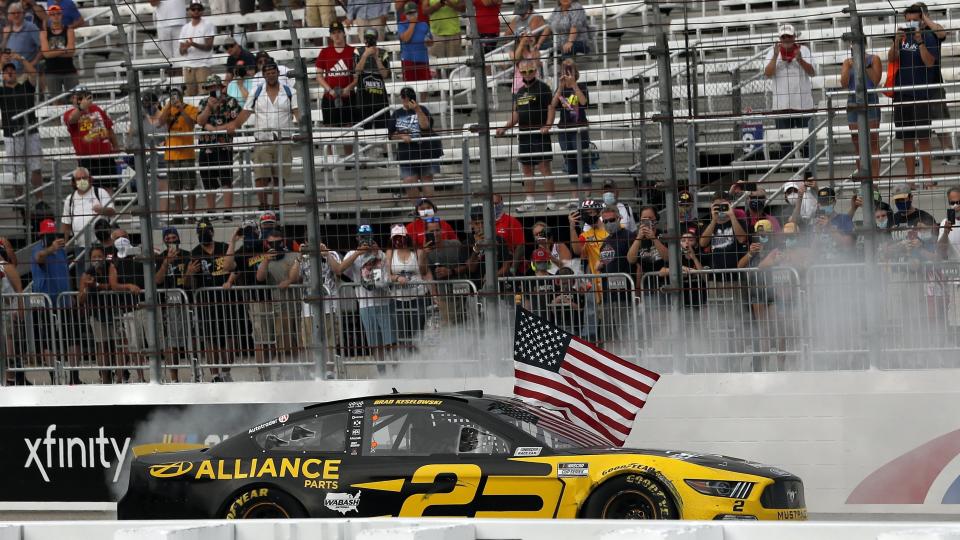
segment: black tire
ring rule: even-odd
[[[283,491],[274,487],[261,485],[247,487],[235,493],[233,497],[226,501],[221,516],[226,519],[269,519],[292,518],[304,518],[309,517],[303,507],[295,498]]]
[[[631,474],[618,476],[603,483],[590,495],[581,512],[581,517],[592,519],[679,519],[677,507],[671,496],[660,482],[645,475]]]

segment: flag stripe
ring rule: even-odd
[[[659,378],[659,374],[654,378],[633,370],[636,366],[625,361],[625,360],[617,358],[618,362],[606,362],[600,361],[596,364],[598,368],[602,368],[612,376],[621,378],[632,386],[639,387],[651,388]],[[572,339],[570,343],[570,348],[574,351],[568,351],[568,354],[575,351],[584,357],[595,358],[598,353],[603,355],[604,359],[608,358],[609,354],[577,339]]]
[[[522,401],[517,401],[515,407],[529,413],[538,419],[537,425],[542,426],[567,437],[586,446],[608,446],[610,442],[591,431],[580,427],[570,422],[565,413],[556,410],[532,406]]]
[[[610,442],[619,445],[624,444],[621,438],[607,432],[605,428],[597,421],[589,418],[589,415],[586,420],[577,414],[578,408],[574,405],[567,402],[553,394],[535,390],[526,387],[522,387],[517,395],[536,400],[548,406],[563,408],[568,410],[573,416],[572,422],[576,425],[586,426],[585,427],[600,434]]]
[[[596,417],[589,405],[585,403],[582,397],[572,392],[567,386],[566,382],[557,375],[558,379],[532,374],[527,371],[517,371],[516,377],[520,386],[542,394],[552,399],[540,399],[542,401],[569,409],[570,414],[578,421],[588,428],[605,438],[612,441],[609,431]],[[519,381],[524,381],[529,384],[521,385]]]
[[[571,336],[571,346],[582,346],[596,354],[601,356],[610,363],[617,365],[625,371],[632,372],[639,377],[645,377],[649,379],[651,385],[659,379],[660,375],[617,356],[575,336]]]
[[[593,365],[574,356],[564,363],[562,370],[578,376],[581,380],[581,384],[588,383],[594,386],[597,391],[605,392],[610,395],[625,394],[624,399],[627,403],[636,407],[642,407],[646,392],[639,392],[643,395],[633,395],[626,389],[619,385],[615,379],[611,379],[602,375],[602,370],[594,369]],[[618,405],[616,407],[621,411],[621,415],[625,417],[629,417],[629,413],[626,408]],[[571,355],[576,354],[571,351]]]

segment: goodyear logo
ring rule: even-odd
[[[306,486],[321,489],[337,489],[341,460],[332,460],[293,458],[268,458],[262,459],[253,458],[249,459],[217,460],[205,460],[197,463],[189,462],[175,462],[149,466],[149,475],[155,478],[165,479],[183,477],[189,477],[196,480],[221,480],[273,478],[303,478]]]

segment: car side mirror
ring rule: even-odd
[[[458,453],[468,453],[476,450],[479,446],[479,436],[480,432],[478,428],[467,426],[461,426],[459,433]]]

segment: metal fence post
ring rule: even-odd
[[[835,164],[833,148],[834,133],[833,128],[833,123],[835,118],[835,114],[833,102],[833,96],[828,96],[827,101],[827,138],[828,138],[826,146],[827,156],[827,171],[828,177],[832,183],[835,176]]]
[[[582,144],[583,138],[582,140],[583,128],[578,127],[575,134],[576,138],[576,152],[577,174],[577,193],[576,195],[579,202],[583,191],[584,177],[584,165]],[[564,156],[565,163],[567,156]]]
[[[743,114],[742,101],[741,74],[741,69],[738,67],[733,70],[731,80],[732,90],[731,95],[732,105],[732,113],[737,120],[733,124],[732,140],[740,140],[742,135],[741,133],[742,125],[738,118]],[[743,150],[742,146],[736,145],[734,148],[734,158],[737,159],[742,156]]]

